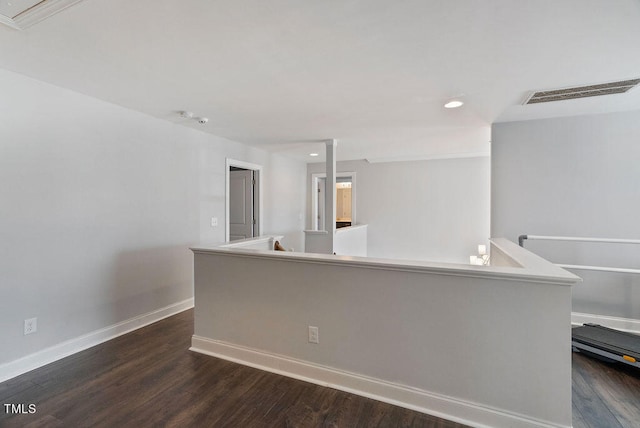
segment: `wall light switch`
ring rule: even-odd
[[[211,220],[211,227],[217,227],[218,225],[218,218],[216,217],[212,217]]]
[[[318,327],[313,326],[309,326],[308,329],[308,339],[309,343],[312,343],[319,344],[319,331]]]
[[[29,319],[25,319],[24,322],[24,335],[26,335],[34,333],[37,331],[37,318],[33,318]]]

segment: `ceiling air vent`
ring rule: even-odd
[[[568,88],[542,91],[535,92],[525,100],[524,104],[533,104],[556,101],[607,95],[625,93],[640,83],[640,79],[627,80],[608,83]]]
[[[82,0],[0,0],[0,22],[18,30],[22,30],[29,27]]]

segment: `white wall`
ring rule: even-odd
[[[492,128],[492,236],[502,236],[515,240],[521,234],[640,239],[640,111],[622,113],[496,124]],[[640,275],[600,273],[575,270],[585,281],[573,289],[573,312],[593,314],[640,320]],[[528,241],[524,246],[556,263],[579,264],[640,268],[640,246]]]
[[[576,278],[510,242],[499,242],[504,261],[511,256],[525,267],[519,268],[504,266],[477,266],[268,251],[254,252],[199,248],[195,249],[196,304],[193,349],[235,361],[460,421],[471,426],[522,428],[571,426],[571,369],[570,336],[571,287]],[[319,327],[319,344],[308,343],[308,326]]]
[[[383,163],[370,163],[363,161],[337,162],[337,172],[356,172],[356,208],[357,224],[368,224],[368,256],[386,258],[442,261],[468,263],[470,253],[474,254],[478,243],[486,243],[489,236],[489,217],[490,159],[486,157]],[[307,184],[311,186],[311,173],[324,172],[324,164],[316,163],[307,166]],[[310,217],[307,221],[307,227],[311,226]]]
[[[193,297],[193,265],[189,245],[200,241],[219,242],[224,241],[224,221],[225,157],[264,165],[264,232],[285,235],[285,245],[302,248],[306,165],[276,155],[154,118],[0,69],[0,281],[0,330],[2,337],[0,365],[43,349],[150,311]],[[23,319],[38,317],[38,333],[23,336]],[[210,228],[210,217],[219,217],[219,228]]]
[[[282,156],[273,155],[266,157],[261,163],[265,165],[264,176],[265,190],[264,207],[265,212],[263,229],[265,234],[284,234],[282,245],[289,249],[293,249],[297,251],[304,251],[304,226],[306,215],[306,205],[305,200],[307,191],[305,178],[306,166],[303,162],[298,162]]]

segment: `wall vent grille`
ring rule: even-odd
[[[557,101],[607,95],[625,93],[636,86],[640,83],[640,79],[634,79],[607,83],[584,86],[550,90],[540,91],[535,92],[528,96],[523,105]]]

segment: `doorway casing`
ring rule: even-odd
[[[234,159],[226,158],[225,177],[225,241],[229,243],[230,233],[230,226],[229,222],[230,218],[230,168],[235,167],[254,171],[255,187],[255,192],[258,194],[255,200],[258,205],[254,206],[256,223],[254,229],[254,235],[259,237],[262,233],[263,219],[263,188],[262,171],[263,167],[260,165]]]
[[[318,228],[318,217],[321,207],[319,207],[317,194],[318,190],[319,182],[321,178],[326,178],[326,173],[313,173],[311,176],[311,230],[323,230]],[[336,178],[351,178],[352,186],[352,192],[351,197],[352,201],[352,225],[356,225],[356,172],[336,172]]]

